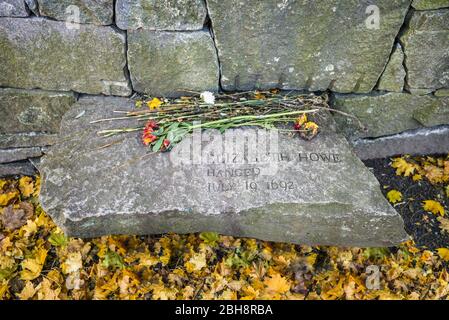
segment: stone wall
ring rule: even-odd
[[[336,114],[336,119],[341,129],[352,142],[361,157],[388,156],[397,152],[449,152],[449,85],[449,0],[246,0],[0,0],[0,163],[8,164],[0,167],[0,174],[13,173],[27,166],[26,159],[39,157],[55,139],[62,114],[82,95],[106,95],[128,97],[137,92],[155,96],[178,96],[190,91],[237,91],[273,88],[330,93],[332,107],[346,113],[352,113],[361,119],[366,129],[362,130],[353,119]],[[395,142],[387,149],[378,148],[387,138]],[[409,145],[401,143],[402,149],[398,149],[397,139],[403,139],[406,132]]]

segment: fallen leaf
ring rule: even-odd
[[[3,212],[0,216],[0,220],[7,231],[11,231],[15,230],[21,227],[26,224],[28,219],[33,215],[33,206],[29,203],[23,202],[19,204],[19,209],[14,209],[13,204],[3,209]]]
[[[413,174],[417,169],[417,165],[407,162],[405,159],[401,158],[394,158],[392,162],[391,166],[396,169],[396,175],[401,176],[399,175],[403,175],[407,177]]]
[[[43,249],[44,248],[40,248],[38,249],[37,249],[34,257],[32,258],[25,259],[22,263],[22,267],[21,278],[23,280],[31,280],[35,279],[40,276],[41,272],[47,256],[47,250]]]
[[[290,290],[290,285],[288,281],[283,277],[280,274],[276,273],[270,277],[266,279],[265,279],[264,283],[266,286],[268,291],[274,293],[278,293],[280,294],[285,293]]]
[[[54,246],[59,247],[57,246],[63,247],[67,245],[68,243],[68,239],[62,232],[56,231],[57,232],[53,232],[48,239],[49,243],[53,245]]]
[[[392,190],[388,192],[387,195],[388,200],[393,204],[397,203],[398,202],[402,201],[402,193],[396,190]]]
[[[61,269],[64,274],[68,274],[72,273],[77,272],[81,269],[82,269],[82,257],[80,252],[72,252],[74,253],[69,253],[67,258],[63,264],[62,262]]]
[[[61,289],[60,287],[54,288],[53,290],[52,286],[52,282],[46,278],[43,279],[43,280],[36,288],[38,299],[39,300],[59,300],[58,296],[59,296]]]
[[[442,217],[438,217],[437,219],[440,223],[440,229],[441,229],[446,232],[449,233],[449,219],[444,218]]]
[[[26,300],[30,299],[35,295],[36,291],[36,290],[34,287],[32,282],[31,281],[27,281],[24,287],[20,293],[18,294],[17,295],[18,298],[22,300]]]
[[[443,207],[438,201],[431,200],[427,200],[423,202],[423,207],[425,211],[431,212],[434,214],[439,214],[444,217],[445,211]]]
[[[10,192],[0,194],[0,206],[7,206],[11,201],[19,196],[19,191],[15,190]]]
[[[24,176],[19,179],[19,188],[23,197],[27,198],[31,196],[34,192],[34,182],[32,178],[27,176]]]
[[[207,265],[206,260],[206,256],[204,252],[202,253],[197,253],[192,256],[185,265],[187,271],[190,273],[197,271],[199,271],[205,267]]]
[[[449,262],[449,249],[445,248],[441,248],[437,249],[437,251],[439,255],[444,261]]]

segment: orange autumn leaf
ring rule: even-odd
[[[290,290],[290,285],[288,281],[283,277],[279,274],[277,273],[272,276],[266,279],[265,279],[264,283],[266,286],[268,291],[274,293],[278,293],[280,294],[285,293]]]

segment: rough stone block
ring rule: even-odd
[[[28,159],[30,158],[39,157],[43,155],[42,149],[38,147],[31,147],[27,148],[22,148],[4,149],[0,149],[0,163],[9,163]]]
[[[410,92],[418,92],[422,91],[429,92],[444,88],[449,88],[449,49],[448,45],[449,33],[449,9],[440,9],[442,10],[424,11],[418,11],[414,12],[407,29],[401,39],[406,59],[406,66],[408,74],[408,84]]]
[[[72,25],[73,29],[69,28],[65,22],[52,21],[41,18],[22,19],[18,18],[0,18],[0,82],[0,86],[30,89],[38,88],[47,90],[72,91],[83,93],[126,96],[132,93],[124,68],[126,64],[125,43],[125,35],[111,27],[106,27],[84,24]]]
[[[28,90],[4,88],[0,88],[0,113],[2,116],[2,121],[0,121],[0,133],[5,134],[31,132],[44,132],[55,133],[59,132],[60,123],[62,116],[76,100],[73,93],[54,92],[37,90]]]
[[[390,157],[399,155],[401,156],[405,154],[414,155],[445,154],[449,153],[449,126],[437,126],[439,127],[427,128],[423,128],[411,130],[394,135],[372,139],[359,139],[352,142],[353,148],[358,157],[364,160]]]
[[[257,88],[305,89],[316,91],[330,89],[339,93],[361,92],[366,93],[374,88],[386,65],[392,50],[395,38],[399,32],[410,4],[409,0],[348,1],[334,0],[300,1],[264,1],[254,0],[234,2],[219,0],[207,0],[222,70],[221,86],[227,90],[251,90]]]
[[[109,25],[113,23],[114,7],[114,0],[38,0],[40,15],[50,17],[57,20],[77,22],[80,23],[89,23],[99,25]]]
[[[163,1],[155,0],[117,0],[116,5],[116,18],[118,27],[124,30],[133,30],[141,28],[152,30],[201,30],[205,22],[207,12],[204,0],[167,0]]]
[[[29,16],[29,13],[26,6],[25,1],[21,0],[0,0],[0,17],[25,17]]]
[[[185,90],[202,91],[217,91],[219,84],[219,66],[212,38],[207,31],[183,32],[166,32],[150,31],[141,29],[128,32],[128,54],[129,68],[133,87],[136,91],[158,96],[180,96]]]
[[[445,114],[448,107],[448,98],[438,98],[431,96],[420,96],[403,93],[390,93],[386,94],[358,95],[338,95],[333,96],[332,107],[355,117],[360,121],[363,126],[361,127],[356,119],[340,114],[335,114],[336,120],[340,129],[346,136],[351,138],[380,137],[399,133],[408,130],[416,129],[424,126],[442,124],[437,115],[440,112]],[[427,111],[429,115],[416,117],[413,115]],[[442,123],[447,123],[444,119]]]
[[[449,7],[449,0],[414,0],[412,4],[413,8],[417,10],[431,10]]]
[[[0,164],[0,178],[9,177],[21,176],[25,175],[28,176],[32,176],[36,174],[37,173],[35,168],[30,161],[26,160],[25,161],[21,161],[12,163],[4,164]]]
[[[380,79],[378,89],[380,90],[394,92],[403,92],[406,74],[405,69],[403,65],[404,61],[404,56],[402,48],[400,45],[397,45],[392,54],[385,70]]]
[[[41,147],[48,146],[54,144],[57,138],[57,134],[42,133],[34,132],[27,132],[29,133],[6,134],[0,133],[0,149],[15,148]]]

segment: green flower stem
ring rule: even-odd
[[[249,116],[251,115],[244,116],[240,116],[224,119],[217,120],[190,126],[188,129],[189,131],[194,129],[206,127],[214,127],[217,125],[239,121],[252,120],[259,120],[275,118],[281,118],[285,116],[300,114],[313,113],[318,111],[318,109],[311,109],[313,110],[308,110],[294,111],[282,113],[271,114],[263,115]]]

